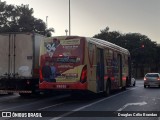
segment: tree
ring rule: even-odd
[[[141,69],[142,72],[140,73],[142,74],[141,77],[144,75],[145,68],[150,68],[150,72],[156,71],[156,73],[158,69],[157,65],[160,65],[160,60],[158,56],[159,56],[158,54],[160,50],[160,47],[158,47],[156,42],[152,42],[146,35],[143,35],[139,33],[131,33],[123,34],[117,31],[109,31],[109,27],[107,27],[103,30],[100,30],[100,33],[97,34],[93,36],[93,37],[105,40],[120,46],[129,50],[131,55],[133,66],[136,70],[137,72],[137,69]],[[141,46],[144,45],[144,47]]]
[[[1,2],[0,5],[0,31],[1,33],[6,32],[35,32],[44,35],[51,36],[51,32],[54,32],[54,28],[51,28],[47,29],[45,22],[43,20],[35,18],[33,15],[34,11],[33,8],[29,8],[29,5],[23,5],[23,4],[19,6],[9,5],[6,4],[6,2]]]

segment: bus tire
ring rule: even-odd
[[[126,90],[126,86],[123,86],[122,89],[124,92]]]
[[[105,96],[109,96],[111,93],[111,83],[109,79],[108,78],[106,85],[106,87]]]
[[[134,82],[133,86],[135,86],[137,84]]]

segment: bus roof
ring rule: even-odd
[[[130,55],[129,51],[128,50],[117,45],[107,41],[100,39],[88,37],[80,36],[55,36],[50,38],[54,38],[64,39],[73,38],[84,38],[89,42],[99,46],[99,47],[104,48],[109,48],[113,50],[118,51],[125,54]],[[47,38],[45,39],[51,39],[49,38],[51,37]]]
[[[114,50],[117,51],[130,55],[129,51],[128,50],[117,45],[104,40],[99,39],[95,38],[87,38],[87,41],[93,43],[93,44],[97,44],[99,46],[103,48],[109,48]]]

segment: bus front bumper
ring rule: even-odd
[[[52,82],[47,82],[43,81],[45,82],[39,83],[39,88],[42,89],[48,89],[55,90],[53,89],[58,90],[87,90],[87,83],[83,83],[83,84],[79,82],[73,83],[56,82],[50,83]]]

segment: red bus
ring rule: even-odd
[[[106,41],[94,38],[83,37],[77,36],[59,36],[57,37],[47,38],[42,41],[40,49],[40,77],[39,88],[43,90],[58,90],[85,91],[90,91],[96,93],[102,92],[109,96],[111,90],[122,88],[126,89],[126,81],[129,77],[129,63],[130,55],[129,51],[121,47]]]

